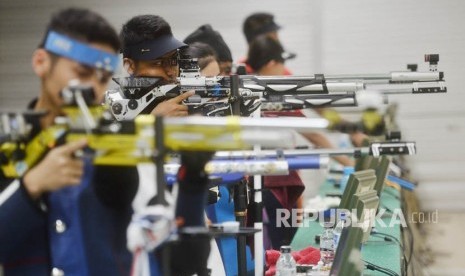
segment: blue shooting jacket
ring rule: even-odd
[[[26,276],[51,275],[129,275],[132,261],[132,255],[126,247],[126,230],[132,214],[131,201],[137,189],[138,182],[137,171],[135,167],[94,167],[88,159],[85,163],[85,171],[80,185],[64,188],[44,196],[41,204],[32,200],[19,180],[14,180],[0,195],[0,262],[3,266],[5,276],[16,275]]]

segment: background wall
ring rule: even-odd
[[[465,97],[461,90],[465,59],[465,32],[464,26],[465,2],[460,0],[439,1],[431,0],[394,0],[312,1],[306,0],[284,1],[273,0],[255,1],[238,0],[234,1],[187,1],[173,0],[169,1],[81,0],[60,1],[56,0],[31,1],[21,0],[11,1],[0,0],[0,108],[21,108],[38,92],[39,82],[32,72],[30,65],[31,54],[41,38],[46,24],[51,14],[58,9],[73,5],[91,8],[105,16],[118,30],[124,22],[134,15],[149,13],[162,15],[171,25],[176,37],[183,39],[201,24],[209,23],[222,34],[232,50],[236,60],[246,54],[246,43],[241,30],[242,22],[246,16],[255,11],[267,11],[275,14],[276,20],[283,27],[280,36],[285,48],[299,55],[287,64],[297,75],[359,73],[384,73],[405,69],[406,63],[419,63],[419,70],[427,70],[427,65],[423,61],[423,55],[429,53],[440,53],[439,70],[445,72],[448,88],[448,94],[420,96],[408,95],[391,96],[389,101],[399,103],[399,120],[404,139],[417,141],[418,155],[407,158],[414,176],[420,183],[418,191],[425,209],[465,210],[465,147],[463,143],[465,136]]]

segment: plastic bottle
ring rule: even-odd
[[[346,187],[350,176],[354,171],[354,167],[348,166],[347,166],[343,168],[343,175],[340,182],[340,187],[341,193],[344,193]]]
[[[338,148],[342,148],[343,149],[352,147],[352,145],[351,140],[349,135],[344,133],[340,133],[339,136],[337,143],[338,144]]]
[[[313,276],[320,276],[325,275],[323,271],[324,271],[324,265],[323,261],[320,260],[317,264],[316,268],[314,272],[314,273],[310,274]]]
[[[334,258],[334,236],[332,227],[333,223],[325,223],[324,226],[324,231],[320,238],[320,253],[321,257],[320,260],[326,265],[330,264],[333,262]]]
[[[334,247],[334,251],[336,252],[339,241],[343,230],[347,225],[346,224],[346,216],[347,214],[343,212],[340,213],[340,218],[333,231]]]
[[[294,259],[291,254],[291,247],[289,246],[281,246],[280,249],[281,254],[276,264],[276,276],[294,276],[297,274],[296,269],[296,263]]]

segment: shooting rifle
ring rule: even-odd
[[[312,76],[275,76],[271,77],[246,75],[225,77],[226,76],[206,77],[200,75],[200,71],[195,69],[195,59],[181,60],[181,72],[175,84],[163,84],[160,78],[137,77],[115,78],[114,81],[120,86],[116,89],[108,90],[105,97],[112,113],[117,120],[132,119],[150,105],[176,96],[187,91],[194,90],[196,94],[183,102],[190,107],[190,113],[200,113],[207,116],[218,116],[233,115],[248,116],[259,107],[264,111],[272,111],[293,110],[307,108],[357,106],[357,93],[364,90],[373,90],[378,91],[384,95],[411,93],[415,94],[442,93],[447,91],[443,72],[437,72],[437,64],[439,60],[439,55],[425,55],[425,61],[429,62],[430,68],[427,72],[400,71],[383,74],[338,75],[330,76],[319,74]],[[239,110],[239,114],[233,111],[234,107]]]
[[[42,131],[30,141],[28,137],[30,126],[26,117],[29,113],[0,113],[2,120],[0,136],[2,138],[0,146],[1,167],[7,177],[19,177],[38,162],[42,156],[64,136],[66,142],[86,138],[88,142],[88,146],[82,154],[90,154],[95,165],[135,165],[139,163],[152,162],[159,148],[155,146],[156,134],[156,123],[162,120],[151,115],[142,115],[132,120],[115,121],[104,105],[92,105],[92,96],[82,96],[94,92],[88,88],[80,86],[75,86],[67,89],[68,97],[64,111],[67,116],[57,118],[56,124]],[[251,148],[256,144],[267,146],[282,147],[284,141],[293,142],[293,131],[309,131],[327,128],[327,122],[323,119],[309,119],[301,118],[290,123],[286,119],[265,118],[217,117],[207,118],[191,116],[183,118],[163,118],[162,128],[164,144],[160,145],[171,151],[201,151],[234,150]]]

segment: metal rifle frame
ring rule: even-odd
[[[246,227],[246,223],[247,200],[247,184],[244,179],[234,184],[234,208],[236,219],[239,223],[240,227]],[[238,276],[246,276],[247,274],[246,244],[246,235],[238,235],[236,239],[237,241],[237,249],[238,271]],[[231,106],[233,115],[240,115],[240,109],[239,76],[237,75],[230,75],[231,87],[232,101]]]

